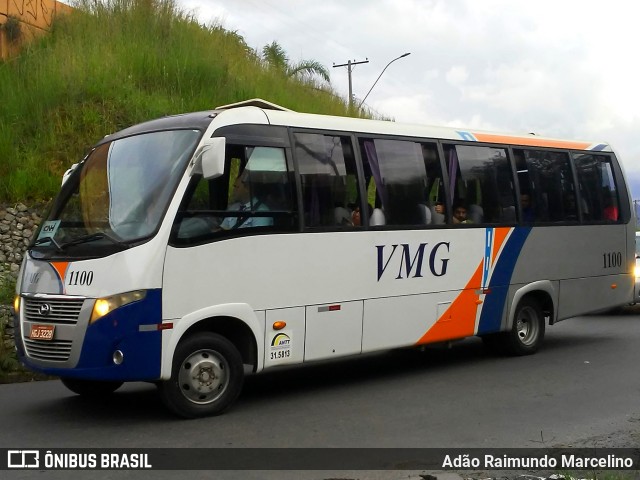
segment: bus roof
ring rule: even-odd
[[[215,115],[214,111],[203,111],[177,115],[171,115],[143,122],[129,127],[104,137],[96,146],[117,139],[142,133],[147,133],[157,131],[177,129],[192,129],[204,131],[211,122]]]
[[[508,145],[559,148],[577,150],[611,152],[611,147],[606,143],[597,143],[586,141],[549,138],[531,134],[508,134],[470,129],[400,123],[396,122],[349,117],[299,113],[265,100],[256,98],[218,107],[214,110],[168,116],[134,125],[104,138],[98,144],[139,133],[179,128],[192,128],[204,131],[214,118],[231,116],[231,123],[243,123],[243,111],[254,112],[254,115],[246,115],[246,123],[255,123],[255,113],[260,111],[261,123],[266,120],[273,125],[278,125],[332,131],[343,131],[361,134],[373,134],[487,143]]]
[[[612,151],[610,146],[606,143],[543,137],[533,134],[508,134],[470,129],[397,123],[398,122],[364,119],[358,118],[300,113],[293,111],[261,99],[253,99],[219,107],[215,110],[232,110],[246,108],[260,108],[271,124],[278,125],[338,131],[349,131],[364,134],[380,134],[477,142],[511,145],[545,147],[595,151]]]

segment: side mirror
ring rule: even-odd
[[[224,137],[215,137],[207,140],[200,148],[196,154],[193,163],[194,167],[191,172],[191,175],[198,174],[202,174],[204,179],[213,179],[222,175],[224,171],[226,140]]]
[[[75,163],[65,172],[63,176],[61,185],[64,185],[65,183],[78,166],[78,163]]]

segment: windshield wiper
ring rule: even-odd
[[[96,232],[98,233],[89,234],[75,239],[60,245],[60,249],[64,249],[67,247],[84,243],[86,243],[102,239],[107,239],[112,243],[116,245],[128,248],[127,244],[118,240],[110,235],[104,232]]]
[[[52,237],[43,237],[33,242],[32,247],[37,246],[44,243],[48,241],[54,245],[59,252],[63,251],[63,249],[59,243]]]

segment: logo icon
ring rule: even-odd
[[[275,347],[276,348],[281,347],[281,348],[285,347],[289,347],[291,343],[291,339],[288,335],[283,333],[278,333],[273,339],[271,343],[271,347]]]
[[[8,450],[7,463],[8,468],[39,468],[39,450]]]
[[[38,311],[41,316],[49,316],[51,312],[51,308],[49,304],[42,304],[38,307]]]

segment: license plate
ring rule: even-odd
[[[34,340],[38,340],[49,341],[53,340],[55,325],[32,325],[30,333],[30,339]]]

